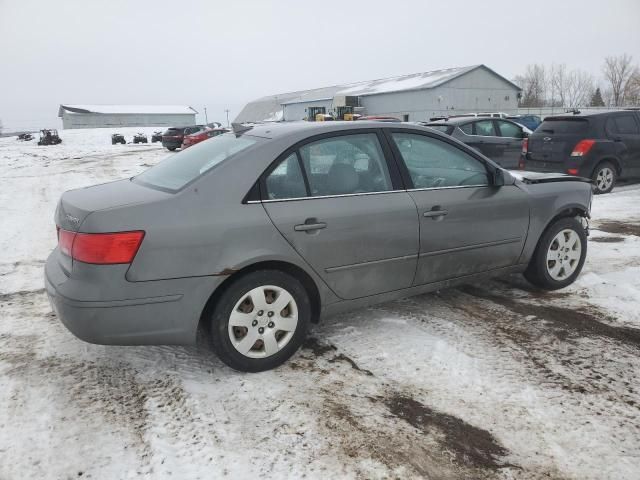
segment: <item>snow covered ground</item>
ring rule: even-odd
[[[250,375],[231,371],[213,356],[205,339],[199,347],[109,347],[86,344],[72,336],[53,315],[43,292],[43,263],[56,241],[53,213],[60,194],[68,189],[131,176],[169,154],[157,145],[110,145],[110,130],[62,131],[63,145],[44,147],[7,138],[0,141],[0,479],[47,478],[279,478],[508,478],[640,479],[640,186],[630,185],[595,199],[587,264],[576,285],[555,293],[536,292],[517,276],[416,297],[335,317],[314,328],[306,345],[290,362],[275,371]],[[138,129],[119,129],[129,139]]]

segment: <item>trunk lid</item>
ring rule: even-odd
[[[68,191],[63,194],[57,206],[55,214],[56,227],[73,232],[97,233],[99,232],[88,232],[82,229],[82,225],[86,218],[93,212],[131,205],[153,202],[171,197],[172,194],[157,190],[134,183],[127,179],[102,184]],[[72,258],[58,251],[58,261],[67,275],[71,274],[73,263]]]

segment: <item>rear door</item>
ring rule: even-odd
[[[297,148],[285,152],[263,176],[261,183],[262,202],[268,214],[282,235],[340,298],[352,299],[410,287],[416,270],[419,236],[419,225],[415,204],[402,185],[396,165],[389,157],[389,150],[379,132],[373,129],[368,129],[317,136]]]
[[[525,136],[522,128],[514,123],[499,119],[496,119],[495,122],[499,136],[503,146],[502,159],[499,163],[503,168],[512,169],[517,169],[522,151],[522,143]]]
[[[494,120],[490,118],[483,118],[485,119],[474,121],[471,125],[472,132],[470,136],[464,129],[463,132],[469,136],[465,138],[464,142],[484,155],[492,159],[497,163],[502,164],[505,147],[502,143],[502,139],[499,138],[496,126]]]
[[[640,176],[640,127],[638,123],[637,117],[633,112],[614,114],[607,119],[606,126],[607,134],[610,139],[619,144],[617,149],[623,162],[622,170],[623,175],[628,176]]]
[[[520,257],[528,229],[529,219],[528,196],[515,185],[493,186],[491,174],[483,160],[442,139],[409,130],[394,130],[391,136],[392,147],[403,163],[405,182],[413,186],[409,191],[417,206],[420,222],[420,249],[415,284],[419,285],[461,277],[514,265]]]

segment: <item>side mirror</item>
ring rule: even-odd
[[[501,168],[497,168],[494,172],[493,177],[493,181],[492,186],[501,186],[513,184],[514,179],[509,172]]]

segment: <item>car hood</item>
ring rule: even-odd
[[[523,171],[508,171],[513,177],[522,182],[527,184],[546,183],[556,182],[573,181],[591,183],[591,179],[583,177],[576,176],[560,173],[547,173]]]
[[[172,196],[172,194],[149,188],[132,182],[127,179],[102,184],[68,191],[63,194],[57,207],[55,216],[56,224],[61,228],[71,231],[78,231],[86,217],[92,212],[130,205],[158,201]]]

